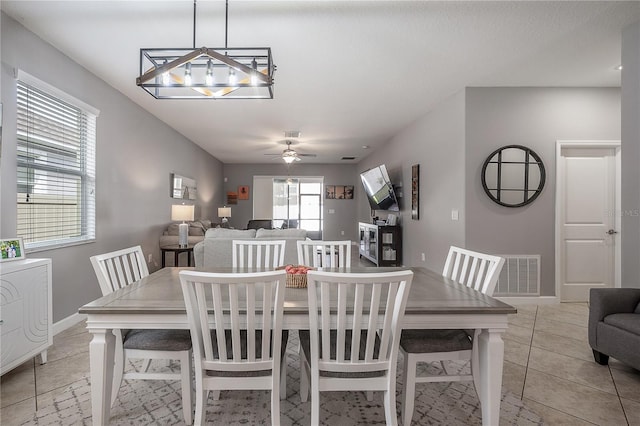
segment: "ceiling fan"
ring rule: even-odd
[[[295,143],[288,139],[283,142],[286,143],[287,147],[281,154],[264,154],[267,155],[279,155],[287,164],[291,164],[295,161],[299,161],[302,159],[299,157],[316,157],[316,154],[312,154],[300,153],[296,152],[295,150],[291,148],[291,145]]]

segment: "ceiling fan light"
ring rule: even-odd
[[[285,162],[285,163],[290,164],[296,160],[298,158],[294,155],[289,155],[283,154],[283,156],[282,157]]]
[[[234,86],[237,84],[237,79],[236,74],[234,69],[230,67],[229,69],[229,73],[228,80],[229,85]]]

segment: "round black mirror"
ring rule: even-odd
[[[509,145],[500,148],[490,154],[483,164],[481,175],[483,189],[490,199],[499,204],[506,207],[522,207],[532,202],[540,195],[545,183],[545,170],[544,165],[539,155],[529,148],[518,145]]]

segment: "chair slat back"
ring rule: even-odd
[[[320,241],[306,240],[297,242],[298,264],[303,265],[317,267],[328,267],[332,268],[343,267],[351,267],[351,241],[347,240],[343,241]]]
[[[109,294],[149,275],[149,271],[145,262],[143,253],[140,246],[133,247],[90,257],[91,262],[97,277],[103,296]]]
[[[459,283],[463,284],[492,297],[501,270],[505,261],[502,257],[485,254],[451,246],[447,257],[443,271],[443,276],[454,280]]]
[[[286,275],[285,270],[249,273],[213,273],[189,271],[180,271],[181,284],[190,327],[196,368],[221,371],[248,371],[271,370],[275,377],[279,377],[282,324]],[[212,340],[212,331],[215,336]]]
[[[379,273],[343,273],[310,271],[307,275],[310,329],[311,366],[320,370],[339,372],[359,372],[387,370],[396,363],[403,316],[413,276],[412,271],[399,271]],[[331,329],[337,336],[335,348],[331,345]],[[366,331],[366,341],[362,341],[362,331]],[[378,321],[381,313],[383,317],[382,322]],[[362,348],[365,356],[359,355]],[[319,354],[318,360],[313,354]]]
[[[274,268],[284,265],[285,240],[232,240],[232,266],[235,268]]]

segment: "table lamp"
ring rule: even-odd
[[[228,222],[228,218],[231,217],[231,208],[229,207],[223,206],[225,207],[218,208],[218,217],[222,218],[222,223],[226,223]]]
[[[194,221],[194,205],[172,205],[171,214],[171,221],[183,221],[179,226],[179,240],[178,245],[182,248],[187,247],[188,243],[188,235],[189,225],[185,221]]]

